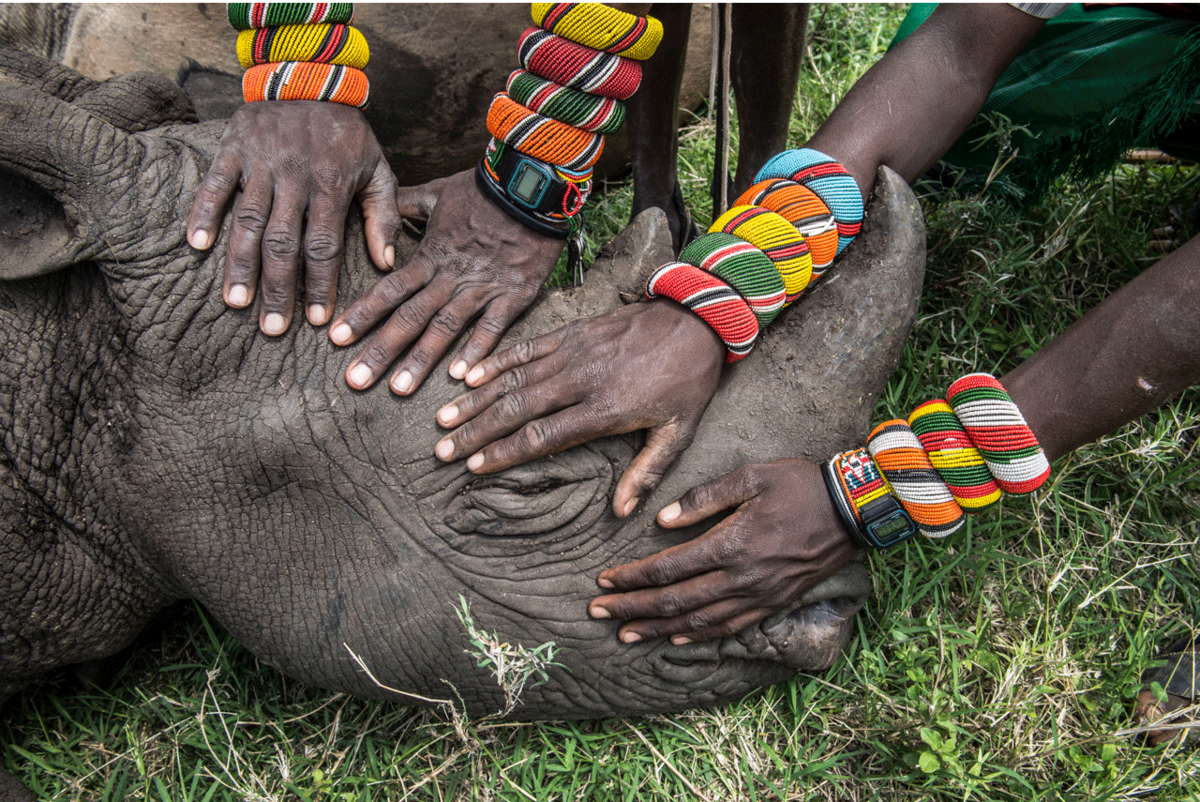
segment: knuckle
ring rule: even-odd
[[[234,214],[234,222],[236,226],[257,231],[265,228],[268,217],[268,213],[266,209],[256,203],[243,200]]]
[[[509,427],[518,425],[525,421],[528,410],[528,405],[522,393],[513,393],[505,395],[496,402],[495,412],[498,422]],[[523,432],[523,437],[529,436]]]
[[[396,309],[392,316],[392,320],[398,329],[407,335],[414,336],[423,330],[428,316],[422,306],[416,300],[411,300]]]
[[[551,447],[555,439],[555,431],[553,425],[544,419],[539,419],[526,424],[521,431],[521,436],[530,451],[537,453],[542,453]]]
[[[340,257],[342,251],[340,241],[328,231],[310,231],[305,240],[304,252],[307,262],[326,263],[335,261]]]
[[[283,261],[294,259],[300,253],[300,244],[294,233],[282,228],[269,228],[265,233],[263,239],[263,251],[265,256],[272,259]]]
[[[428,325],[428,329],[445,338],[451,338],[457,335],[462,327],[462,320],[456,312],[447,308],[442,308],[433,318]]]
[[[661,617],[673,618],[682,615],[686,609],[686,605],[683,598],[676,592],[669,590],[661,591],[655,604],[656,610]]]
[[[697,632],[708,628],[711,624],[709,616],[702,611],[698,611],[687,614],[683,619],[683,624],[690,632]]]
[[[674,581],[676,572],[675,567],[671,559],[667,557],[662,557],[646,567],[644,574],[648,584],[655,586],[665,586]],[[664,591],[664,593],[674,598],[678,598],[674,592]]]

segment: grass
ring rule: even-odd
[[[449,721],[431,713],[314,691],[266,669],[197,610],[189,609],[161,642],[139,649],[110,692],[83,692],[64,679],[49,679],[6,705],[0,727],[4,761],[44,799],[181,800],[631,800],[658,798],[713,800],[1195,800],[1200,751],[1135,746],[1128,732],[1130,701],[1157,648],[1195,629],[1200,595],[1200,460],[1200,391],[1193,389],[1147,417],[1059,461],[1048,486],[1031,498],[1008,500],[944,542],[914,542],[869,560],[877,588],[845,656],[824,675],[802,675],[724,709],[640,719],[530,725]],[[1121,167],[1097,185],[1064,188],[1049,202],[1020,216],[967,196],[927,205],[930,259],[919,320],[874,419],[901,414],[968,369],[1003,373],[1157,258],[1146,245],[1153,229],[1200,195],[1200,177],[1192,166]],[[792,145],[803,142],[857,75],[878,57],[902,12],[894,7],[849,5],[814,9],[815,38],[797,97]],[[706,215],[712,129],[699,123],[683,134],[683,188],[690,208]],[[631,190],[615,186],[591,205],[592,244],[625,222]]]

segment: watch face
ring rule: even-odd
[[[903,517],[897,516],[889,520],[873,525],[872,527],[876,535],[880,540],[885,542],[897,535],[908,531],[910,527],[907,521]]]
[[[527,205],[532,207],[537,205],[549,181],[547,176],[528,162],[522,162],[517,168],[514,176],[509,185],[509,195]]]

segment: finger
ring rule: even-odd
[[[374,383],[424,331],[429,321],[448,299],[426,288],[406,300],[396,309],[347,370],[347,382],[354,388],[363,389]]]
[[[656,554],[637,561],[602,571],[597,580],[600,587],[632,592],[642,588],[659,588],[677,583],[691,577],[728,568],[736,557],[741,545],[742,537],[737,525],[738,521],[736,514],[721,521],[706,533],[690,541],[670,547]],[[627,618],[644,617],[640,614],[621,616]]]
[[[477,470],[486,462],[489,470],[497,470],[509,464],[519,464],[512,459],[521,459],[528,449],[515,441],[499,448],[502,439],[532,425],[535,430],[520,436],[527,443],[540,443],[543,436],[548,440],[543,445],[552,447],[559,444],[539,420],[572,406],[579,400],[579,394],[562,387],[552,379],[557,370],[555,365],[538,362],[530,366],[516,368],[485,387],[462,398],[452,406],[462,406],[471,419],[441,441],[435,448],[435,454],[447,461],[470,455],[468,469]]]
[[[364,218],[364,227],[369,253],[375,265],[382,270],[391,270],[395,264],[395,242],[401,226],[401,214],[397,206],[397,181],[386,161],[381,159],[367,185],[357,196]]]
[[[648,432],[645,445],[623,473],[614,492],[613,503],[614,514],[623,518],[631,514],[640,500],[644,498],[656,487],[666,472],[678,457],[694,440],[695,426],[673,421],[668,425],[652,427]]]
[[[398,187],[395,195],[398,212],[402,217],[424,222],[428,220],[437,204],[443,179],[439,179],[419,186],[403,187]]]
[[[309,207],[304,233],[304,248],[306,316],[312,325],[323,325],[329,320],[336,298],[337,278],[344,259],[344,232],[351,199],[324,191],[314,196]]]
[[[465,382],[472,387],[478,387],[521,365],[545,358],[558,350],[565,338],[567,331],[565,327],[530,340],[524,341],[486,359],[476,365],[465,375]]]
[[[305,212],[305,198],[288,187],[282,186],[277,188],[270,215],[262,236],[262,258],[260,320],[260,329],[269,336],[277,336],[285,332],[291,322],[295,299],[297,279],[300,268],[302,234]]]
[[[714,618],[689,618],[704,609],[716,605],[729,616],[744,610],[747,604],[741,593],[722,572],[713,572],[657,588],[645,588],[631,592],[598,597],[589,604],[589,614],[595,618],[611,618],[636,624],[636,629],[645,637],[696,631],[715,625]]]
[[[463,379],[467,373],[494,349],[511,324],[532,302],[537,295],[536,291],[520,298],[507,295],[492,302],[476,324],[472,333],[465,345],[451,365],[449,372],[454,379]]]
[[[677,528],[692,525],[728,509],[736,507],[758,495],[759,488],[747,466],[743,466],[725,475],[693,488],[677,501],[662,509],[658,514],[657,523],[668,528]]]
[[[670,637],[673,644],[678,645],[703,642],[728,637],[765,619],[773,611],[760,607],[744,608],[747,602],[743,599],[723,601],[703,608],[671,621],[650,620],[629,622],[618,631],[618,638],[627,643],[632,643],[657,637]]]
[[[221,151],[211,165],[194,198],[189,216],[187,236],[190,245],[199,250],[205,250],[213,245],[227,206],[237,189],[242,177],[241,162],[239,158]]]
[[[457,295],[433,315],[421,336],[405,357],[401,365],[394,374],[391,381],[393,391],[401,395],[407,395],[418,389],[433,368],[442,358],[470,320],[478,310],[475,300],[469,295]]]
[[[273,187],[271,182],[252,175],[235,205],[229,236],[225,269],[224,292],[227,304],[239,308],[247,307],[253,300],[258,283],[261,262],[263,233],[270,215],[273,201]]]
[[[555,348],[542,348],[542,337],[535,340],[523,342],[508,350],[520,352],[512,357],[509,368],[482,386],[460,396],[439,410],[437,415],[438,423],[445,428],[461,426],[490,408],[497,399],[507,394],[551,379],[562,367],[562,359],[552,358],[557,352]],[[573,403],[579,398],[576,394],[569,403]]]
[[[342,346],[352,344],[426,285],[430,274],[414,267],[411,261],[408,266],[383,277],[336,319],[330,329],[330,339],[336,344]]]

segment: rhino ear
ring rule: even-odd
[[[105,249],[104,219],[113,202],[110,186],[123,171],[123,165],[137,162],[145,149],[134,137],[98,118],[5,74],[0,77],[0,151],[0,279],[24,278],[44,274],[81,261],[87,261]]]

